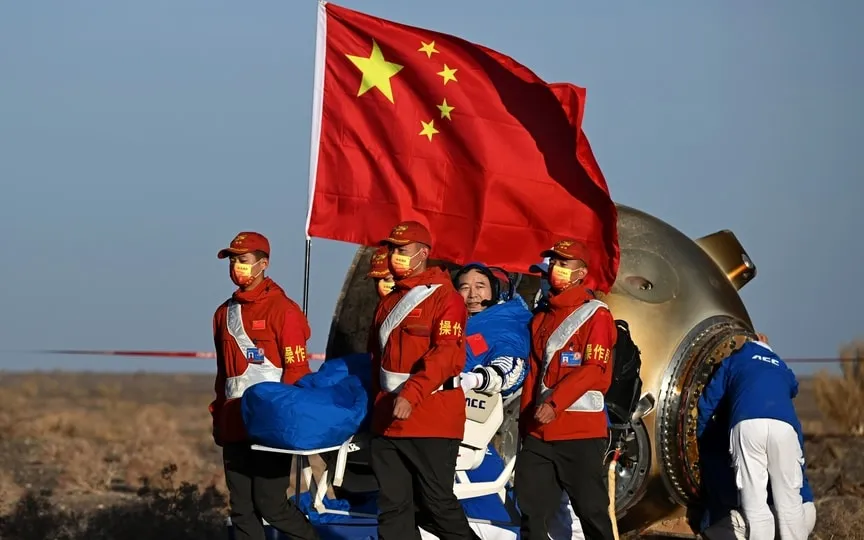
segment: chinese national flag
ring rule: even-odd
[[[412,219],[427,224],[433,237],[432,256],[459,264],[475,260],[523,273],[557,240],[567,236],[585,242],[591,252],[592,286],[607,293],[615,279],[618,266],[617,214],[605,181],[581,127],[586,90],[569,84],[548,84],[509,57],[453,36],[399,24],[327,3],[319,6],[311,162],[310,205],[306,235],[374,246],[400,221]]]

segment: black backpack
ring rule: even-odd
[[[617,341],[612,353],[612,382],[605,396],[605,401],[613,423],[628,423],[631,415],[641,395],[642,383],[640,375],[641,365],[641,354],[639,349],[633,342],[627,322],[622,320],[616,320],[617,336]]]

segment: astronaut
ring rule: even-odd
[[[749,341],[722,362],[705,389],[698,403],[697,439],[702,439],[710,420],[721,406],[728,407],[730,449],[736,487],[739,493],[742,511],[752,540],[774,539],[775,535],[775,520],[768,503],[768,485],[770,481],[780,538],[784,540],[805,540],[807,536],[801,491],[804,484],[804,461],[800,422],[792,402],[798,391],[798,383],[794,374],[767,343],[767,339],[760,334],[759,339]]]
[[[465,300],[469,316],[465,331],[467,355],[465,369],[461,379],[463,390],[472,390],[486,394],[500,392],[506,404],[519,397],[527,370],[527,358],[530,351],[530,337],[529,324],[532,314],[525,302],[515,291],[514,285],[502,270],[488,267],[480,263],[471,263],[462,267],[454,276],[454,285]],[[564,492],[560,508],[549,526],[549,535],[552,540],[584,540],[579,522],[572,509],[569,498]]]
[[[503,271],[489,268],[479,263],[472,263],[462,267],[454,277],[454,285],[465,301],[469,316],[465,332],[467,359],[461,379],[462,388],[488,394],[500,393],[506,403],[520,392],[526,373],[527,365],[526,361],[530,350],[530,338],[528,324],[532,315],[528,307],[519,295],[514,294],[509,278]]]

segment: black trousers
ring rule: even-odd
[[[609,498],[604,479],[606,472],[603,462],[608,440],[604,438],[546,442],[529,436],[524,439],[516,461],[515,491],[521,515],[521,529],[520,538],[524,540],[548,540],[548,523],[560,505],[562,489],[568,494],[575,513],[580,521],[586,540],[614,540],[612,525],[608,512]]]
[[[305,516],[287,497],[287,490],[289,486],[292,459],[290,455],[252,450],[248,444],[241,443],[224,446],[223,451],[223,459],[231,509],[230,513],[236,540],[265,540],[265,532],[261,519],[266,520],[272,527],[296,540],[319,540],[319,535]]]
[[[443,540],[479,540],[478,536],[471,530],[464,512],[453,491],[459,440],[438,438],[393,438],[374,436],[371,443],[372,467],[379,485],[378,504],[378,540],[417,540],[421,538],[418,525]]]

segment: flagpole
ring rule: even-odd
[[[308,318],[309,289],[311,257],[311,237],[309,233],[313,206],[318,164],[323,103],[323,93],[326,47],[326,1],[319,0],[317,11],[316,38],[314,68],[310,150],[308,194],[308,203],[305,227],[306,242],[305,247],[302,309]]]
[[[302,309],[305,315],[308,317],[309,286],[310,280],[311,249],[311,238],[306,237],[305,246],[305,259],[302,302]]]
[[[326,47],[326,23],[327,19],[325,1],[319,0],[317,10],[315,55],[314,68],[311,133],[309,171],[308,204],[305,228],[305,247],[302,309],[308,320],[309,312],[309,292],[311,257],[311,243],[310,226],[313,206],[318,164],[323,104],[323,95]],[[304,464],[308,464],[308,457],[300,455],[294,455],[295,479],[294,495],[296,503],[299,507]],[[307,487],[311,494],[311,485]]]

